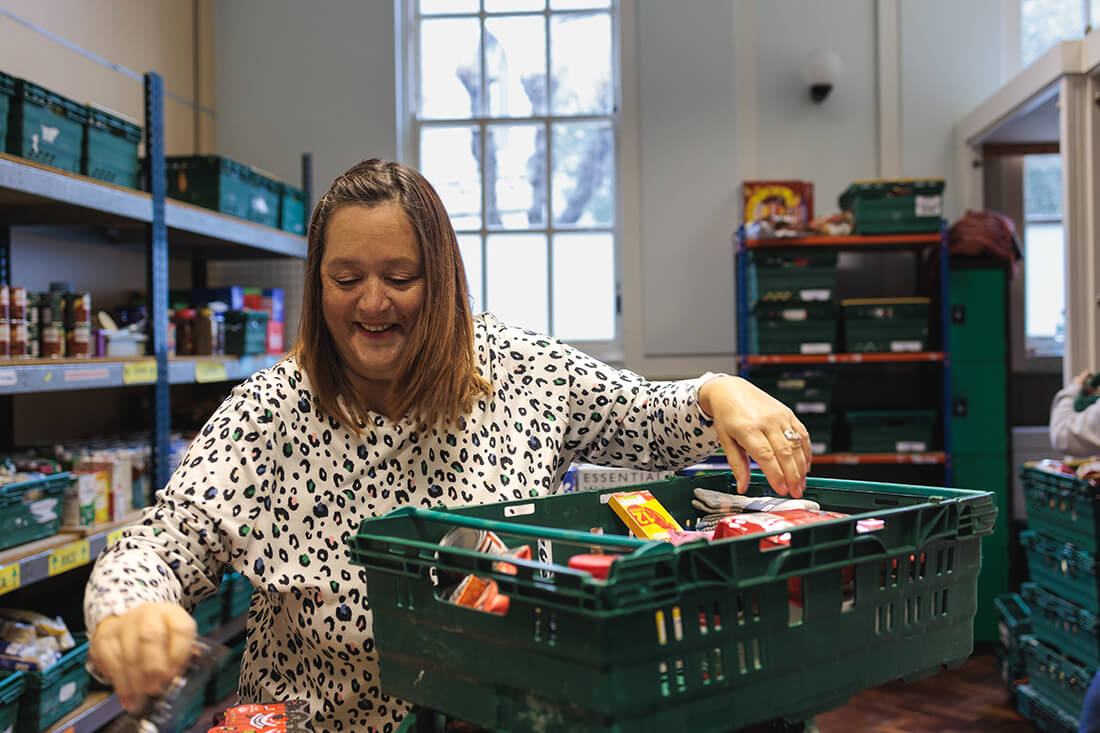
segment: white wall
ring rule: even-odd
[[[221,154],[260,166],[293,185],[300,184],[301,153],[313,153],[314,183],[311,200],[315,201],[337,175],[361,159],[372,157],[396,158],[393,3],[388,1],[336,0],[305,2],[298,0],[215,0],[216,97],[218,104],[217,135]]]

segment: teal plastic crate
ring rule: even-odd
[[[1021,594],[1031,611],[1031,627],[1035,636],[1075,659],[1094,668],[1100,666],[1100,626],[1097,615],[1050,592],[1033,583],[1024,583],[1021,587]]]
[[[84,140],[81,171],[84,175],[128,188],[137,188],[140,174],[138,149],[142,136],[141,126],[118,115],[94,106],[88,106],[87,131]]]
[[[0,149],[6,150],[6,143],[8,127],[8,121],[12,98],[15,92],[15,78],[1,71],[0,72]]]
[[[834,416],[831,412],[822,414],[802,414],[798,416],[809,432],[812,455],[820,455],[834,452]]]
[[[851,353],[884,352],[924,352],[928,340],[930,299],[926,298],[902,298],[846,299],[841,302],[844,336],[844,350]]]
[[[242,310],[229,310],[224,313],[225,323],[225,353],[235,355],[253,355],[266,353],[266,330],[269,317],[267,313],[262,311]]]
[[[748,270],[749,302],[831,301],[836,287],[837,252],[833,250],[783,249],[771,247],[748,249]]]
[[[831,303],[810,302],[785,304],[759,303],[755,306],[749,324],[749,354],[827,354],[837,351],[838,306]]]
[[[23,79],[16,79],[9,113],[6,148],[8,153],[74,173],[80,173],[83,141],[87,119],[87,107],[52,91]]]
[[[1072,715],[1042,696],[1029,684],[1022,684],[1016,687],[1016,703],[1018,712],[1025,718],[1036,724],[1037,729],[1046,733],[1078,733],[1078,716]]]
[[[1068,657],[1035,636],[1025,636],[1022,642],[1029,685],[1035,692],[1074,718],[1079,718],[1082,710],[1086,691],[1096,671],[1096,667],[1087,665]]]
[[[82,704],[88,693],[89,675],[85,668],[89,645],[86,634],[74,633],[75,647],[62,655],[59,661],[45,671],[12,672],[7,670],[0,670],[0,681],[14,675],[23,675],[24,690],[18,706],[16,733],[38,733]]]
[[[749,378],[753,384],[785,404],[800,416],[809,415],[823,415],[830,412],[835,375],[831,372],[815,370],[787,371],[777,374],[752,374]]]
[[[843,413],[849,436],[849,449],[854,452],[868,453],[921,452],[931,450],[937,412],[930,410],[859,411],[853,410]]]
[[[1000,643],[1012,663],[1021,668],[1023,664],[1022,650],[1019,642],[1023,636],[1032,633],[1031,607],[1019,593],[1006,593],[994,599],[994,605],[997,611]]]
[[[982,537],[992,531],[996,508],[989,492],[810,478],[805,496],[850,517],[793,529],[789,546],[767,552],[757,536],[675,546],[629,538],[602,491],[577,492],[503,503],[435,511],[409,506],[363,522],[348,542],[353,563],[365,565],[385,692],[491,729],[521,732],[656,730],[724,731],[782,717],[797,721],[843,704],[852,693],[896,678],[915,679],[961,663],[971,654]],[[494,569],[495,556],[438,546],[440,538],[455,525],[492,530],[510,547],[530,543],[550,564],[515,560],[516,575]],[[434,574],[491,577],[511,602],[506,616],[484,613],[440,600]],[[737,491],[730,472],[624,487],[649,490],[682,524],[694,518],[692,488]],[[604,581],[567,567],[567,558],[597,546],[621,554]],[[882,519],[882,530],[860,534],[859,519]],[[754,473],[752,494],[768,494],[765,480]]]
[[[6,548],[54,535],[60,530],[64,497],[66,491],[71,482],[70,473],[59,473],[50,475],[42,475],[0,487],[0,549]]]
[[[855,232],[866,235],[929,233],[940,231],[943,209],[944,179],[894,179],[853,182],[839,198],[840,209],[852,212],[855,222]]]
[[[244,638],[231,647],[229,653],[224,656],[219,663],[217,669],[212,676],[205,689],[205,701],[207,705],[213,706],[222,701],[237,691],[239,684],[239,676],[244,652],[247,642]]]
[[[249,609],[253,591],[253,587],[247,578],[239,573],[233,572],[225,576],[222,585],[222,594],[224,598],[223,609],[223,620],[227,621],[247,613]]]
[[[222,593],[220,592],[199,602],[191,612],[192,617],[196,620],[196,630],[199,635],[206,635],[221,625],[224,601]]]
[[[1100,502],[1100,493],[1095,482],[1057,471],[1053,466],[1046,466],[1041,462],[1028,462],[1018,468],[1025,499],[1029,528],[1055,538],[1060,538],[1084,552],[1095,553],[1098,549],[1097,535],[1100,530],[1100,511],[1096,508]]]
[[[281,187],[281,194],[279,228],[296,234],[305,235],[307,223],[307,216],[305,198],[305,192],[284,183]]]
[[[269,227],[278,228],[280,224],[281,204],[284,184],[252,168],[251,173],[252,191],[247,218],[252,221]]]
[[[249,219],[253,203],[255,174],[249,166],[221,156],[168,156],[166,162],[167,196],[244,219]]]
[[[1052,538],[1031,529],[1020,533],[1020,542],[1026,553],[1030,579],[1042,588],[1095,614],[1100,606],[1100,596],[1098,592],[1095,555],[1082,551],[1072,544]]]
[[[7,674],[0,682],[0,731],[14,731],[17,723],[19,703],[25,688],[25,673],[21,671]]]

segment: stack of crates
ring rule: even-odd
[[[216,211],[274,227],[279,224],[281,185],[250,166],[222,156],[171,156],[166,158],[167,196]]]
[[[301,189],[295,188],[284,183],[281,186],[281,194],[279,229],[304,236],[306,229],[306,211],[305,192]]]
[[[752,383],[791,408],[809,431],[813,455],[829,453],[833,450],[833,426],[834,418],[831,407],[835,373],[817,370],[785,370],[777,374],[751,375]]]
[[[8,129],[8,119],[13,97],[15,92],[15,78],[1,71],[0,72],[0,149],[6,150],[6,144]]]
[[[799,248],[767,248],[752,248],[748,252],[748,294],[751,312],[749,328],[749,354],[827,354],[837,351],[838,310],[833,298],[836,285],[837,252]]]
[[[877,352],[924,352],[928,340],[930,299],[923,297],[905,297],[898,298],[845,299],[840,302],[843,316],[844,350],[850,353]]]
[[[16,726],[0,728],[5,731],[13,730],[17,733],[38,733],[49,728],[52,724],[81,705],[88,695],[89,673],[85,667],[89,646],[86,634],[74,633],[75,646],[62,654],[59,660],[45,670],[15,672],[8,670],[0,670],[0,704],[4,705],[3,711],[4,719],[8,717],[13,691],[8,685],[19,686],[11,682],[12,678],[22,677],[22,696],[17,698]]]
[[[1028,682],[1017,687],[1017,708],[1022,714],[1054,731],[1076,731],[1088,686],[1100,665],[1100,636],[1097,631],[1100,600],[1097,571],[1100,492],[1095,481],[1077,477],[1073,464],[1049,460],[1025,463],[1019,470],[1024,490],[1029,529],[1021,534],[1021,543],[1025,547],[1031,581],[1022,585],[1021,596],[1030,609],[1031,633],[1020,639]]]
[[[1026,667],[1023,646],[1023,638],[1031,633],[1031,609],[1018,593],[1006,593],[994,599],[994,605],[997,611],[999,638],[999,645],[996,650],[997,663],[1009,699],[1015,702],[1017,698],[1016,685],[1026,680]]]
[[[844,421],[846,428],[849,449],[854,452],[865,453],[900,453],[923,452],[931,449],[937,420],[936,410],[850,410],[844,412]]]

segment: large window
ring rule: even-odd
[[[1065,250],[1062,197],[1062,163],[1060,154],[1030,155],[1024,157],[1024,254],[1026,294],[1026,347],[1028,356],[1062,356],[1064,352],[1065,322]]]
[[[1059,42],[1065,40],[1082,38],[1090,27],[1095,27],[1100,20],[1100,0],[1021,0],[1020,30],[1021,34],[1021,68],[1026,67]]]
[[[617,10],[612,0],[405,0],[407,96],[404,135],[407,155],[439,191],[458,235],[475,310],[492,310],[502,320],[574,341],[612,341],[616,339],[616,152],[618,71],[615,53]]]

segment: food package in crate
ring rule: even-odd
[[[44,671],[56,664],[62,653],[75,647],[75,641],[65,624],[59,617],[51,618],[40,613],[21,609],[0,608],[0,670]]]
[[[747,224],[761,220],[785,221],[797,229],[803,228],[813,217],[813,205],[814,187],[812,182],[797,180],[749,180],[742,183],[744,210],[743,222]]]

